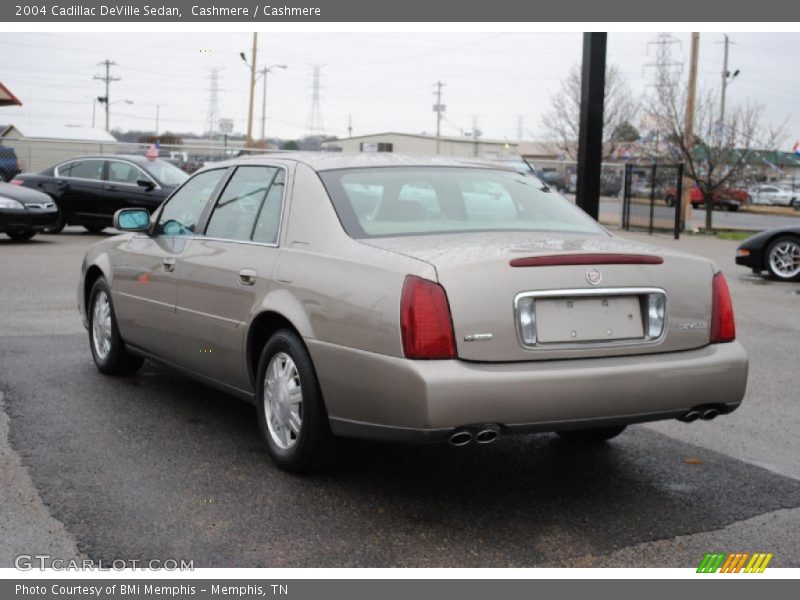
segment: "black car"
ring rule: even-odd
[[[60,217],[58,223],[46,231],[57,234],[66,225],[80,225],[92,232],[97,232],[112,225],[113,214],[121,208],[136,207],[146,208],[152,213],[175,188],[189,177],[186,173],[164,160],[135,155],[98,155],[70,159],[38,173],[23,173],[14,178],[13,183],[41,191],[49,195],[57,203]]]
[[[795,281],[800,280],[800,227],[792,227],[764,231],[749,238],[739,245],[736,256],[736,264],[751,268],[757,275],[766,269],[774,279],[786,281]]]
[[[0,182],[0,233],[4,233],[14,240],[22,241],[27,240],[34,236],[36,232],[55,225],[59,220],[57,207],[51,198],[43,193]]]

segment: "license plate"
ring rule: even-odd
[[[596,342],[606,340],[635,339],[644,337],[644,332],[639,298],[635,296],[613,296],[609,297],[575,298],[545,298],[535,300],[536,328],[536,335],[538,343]]]

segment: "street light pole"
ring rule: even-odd
[[[261,127],[261,133],[260,140],[266,141],[265,133],[267,88],[267,76],[272,70],[277,68],[282,69],[288,68],[287,65],[272,65],[262,69],[259,74],[263,79],[262,102]]]

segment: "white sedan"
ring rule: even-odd
[[[788,189],[772,185],[761,185],[753,188],[750,192],[753,204],[779,205],[786,206],[794,206],[796,199],[796,193]]]

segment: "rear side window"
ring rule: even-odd
[[[104,160],[82,160],[68,163],[58,166],[58,176],[94,180],[102,180]]]
[[[603,231],[594,220],[532,175],[505,170],[452,167],[382,167],[324,171],[320,175],[346,232],[355,239],[379,237],[482,231],[552,231],[586,233],[599,233]]]
[[[194,233],[201,216],[213,194],[216,187],[227,169],[216,169],[197,174],[189,180],[173,194],[164,207],[160,214],[156,231],[158,234],[169,235],[190,235]]]
[[[273,167],[251,166],[238,167],[223,191],[211,217],[205,233],[209,237],[241,241],[251,241],[262,214],[266,215],[269,211],[265,211],[265,203],[268,204],[279,169]],[[280,198],[277,203],[280,211]]]

